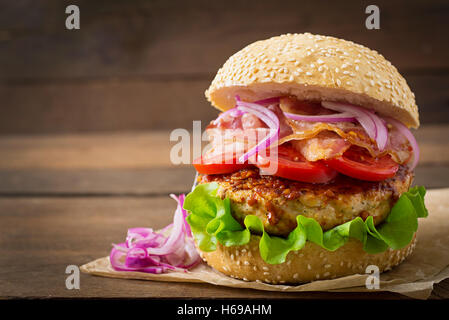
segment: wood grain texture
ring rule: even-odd
[[[82,0],[77,2],[81,11],[81,29],[74,31],[65,30],[65,7],[70,1],[35,0],[10,1],[0,12],[0,95],[1,101],[0,133],[45,133],[126,130],[169,129],[175,127],[190,128],[192,119],[210,121],[216,114],[202,95],[218,69],[229,56],[251,42],[287,32],[308,32],[338,36],[363,44],[380,52],[403,73],[416,95],[423,123],[448,123],[449,81],[449,45],[446,39],[448,29],[449,5],[445,0],[419,1],[376,1],[381,11],[381,30],[367,30],[364,26],[368,1],[283,1],[281,6],[274,0],[227,1],[187,1],[139,0],[131,1],[109,0],[94,1]]]
[[[211,107],[204,96],[204,92],[210,83],[206,80],[195,80],[189,81],[183,80],[151,81],[101,80],[72,82],[0,85],[0,95],[3,101],[2,105],[5,110],[4,116],[0,118],[0,134],[21,133],[44,133],[102,131],[147,130],[183,128],[192,129],[192,120],[210,121],[218,116],[218,111]]]
[[[186,193],[190,191],[195,177],[195,170],[191,167],[182,167],[178,168],[157,168],[135,169],[31,169],[0,170],[0,196],[19,197],[29,196],[80,197],[105,196],[136,197],[147,197],[164,195]],[[445,177],[449,179],[449,169]]]
[[[178,80],[142,80],[110,79],[83,81],[23,83],[0,85],[0,96],[2,100],[2,107],[5,111],[0,118],[0,133],[44,133],[137,130],[186,128],[191,130],[193,120],[200,120],[205,124],[218,116],[218,111],[209,104],[204,96],[204,92],[208,87],[213,76],[202,79]],[[447,75],[409,75],[407,79],[417,98],[422,123],[449,123],[449,90],[449,74]]]

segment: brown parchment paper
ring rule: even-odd
[[[273,285],[257,282],[248,282],[228,277],[214,270],[204,263],[199,265],[187,272],[171,272],[163,274],[150,274],[138,272],[125,272],[112,270],[108,257],[104,257],[81,266],[81,271],[95,275],[118,278],[165,281],[174,282],[200,282],[223,286],[241,288],[250,288],[259,290],[272,291],[298,292],[311,291],[360,292],[387,291],[399,293],[416,299],[427,299],[431,293],[433,285],[449,277],[449,188],[428,190],[425,201],[429,212],[429,217],[419,220],[419,226],[417,234],[418,241],[415,250],[407,260],[397,267],[390,271],[380,275],[380,288],[372,290],[366,288],[367,274],[358,274],[330,280],[322,280],[294,286],[290,285]]]

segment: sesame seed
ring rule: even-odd
[[[312,76],[312,73],[308,71],[307,73],[306,71],[306,75],[311,76]]]
[[[295,78],[291,75],[289,78],[289,81],[293,81],[294,79]]]
[[[330,272],[326,272],[326,274],[325,272],[323,276],[326,277],[330,275]]]
[[[298,273],[295,273],[293,276],[294,279],[297,279],[298,277]]]
[[[332,267],[331,266],[331,264],[327,264],[323,267],[328,268]]]
[[[231,254],[230,256],[231,260],[234,260],[234,254]]]
[[[244,261],[244,265],[249,265],[250,263],[248,261]]]
[[[244,281],[248,281],[248,279],[244,277],[243,278]]]
[[[263,272],[264,275],[269,275],[269,272]]]
[[[268,270],[268,267],[264,266],[261,268],[266,271]]]
[[[312,269],[310,264],[307,265],[308,270],[311,270]]]
[[[238,265],[240,265],[240,260],[237,260],[236,263]]]
[[[320,278],[320,274],[316,274],[315,278],[318,279]]]
[[[254,266],[253,269],[255,271],[259,270],[258,269],[257,266]]]

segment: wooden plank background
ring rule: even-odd
[[[20,0],[9,2],[0,12],[0,96],[1,102],[0,133],[45,133],[126,130],[167,129],[191,126],[191,119],[209,121],[217,114],[209,105],[203,94],[217,70],[230,55],[253,41],[288,32],[308,32],[337,36],[357,42],[379,51],[396,65],[408,81],[417,98],[423,123],[449,123],[449,60],[448,27],[449,3],[444,0],[418,1],[377,1],[381,14],[381,30],[366,30],[364,23],[367,15],[363,12],[370,1],[274,1],[266,0],[234,1],[189,1],[139,0],[129,1],[111,0],[89,1]],[[65,30],[65,5],[78,4],[81,14],[81,30]]]

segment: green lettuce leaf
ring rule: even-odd
[[[184,209],[191,213],[186,217],[190,227],[200,249],[207,252],[214,251],[218,242],[225,246],[245,245],[250,241],[251,233],[260,235],[259,250],[262,259],[268,263],[273,264],[284,263],[288,252],[302,249],[308,240],[330,251],[334,251],[341,247],[351,238],[358,239],[363,245],[365,251],[372,254],[382,252],[389,248],[398,249],[402,248],[409,244],[418,227],[417,218],[428,217],[428,212],[424,205],[425,187],[413,187],[401,196],[392,209],[386,220],[376,227],[371,216],[364,221],[359,217],[324,232],[316,220],[300,215],[296,216],[297,226],[286,238],[275,236],[271,236],[266,233],[262,222],[257,216],[249,215],[245,217],[243,226],[235,220],[231,213],[230,200],[217,197],[218,183],[199,184],[186,198],[184,204]]]

